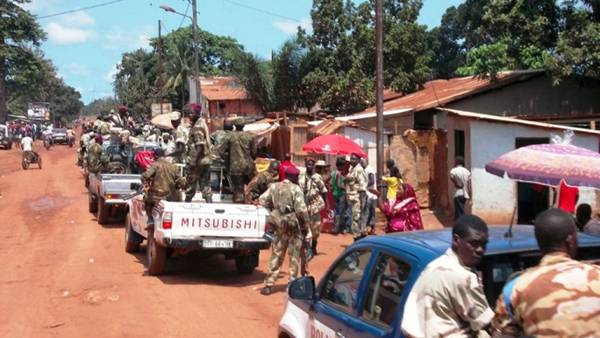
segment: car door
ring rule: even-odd
[[[401,336],[400,328],[401,316],[405,301],[418,272],[418,261],[414,256],[400,252],[384,251],[377,251],[372,270],[366,281],[366,285],[355,324],[348,327],[346,333],[346,338],[365,337],[397,337]]]
[[[306,330],[307,338],[345,338],[349,326],[356,325],[357,320],[356,313],[360,299],[360,290],[364,288],[363,277],[368,274],[371,265],[372,249],[359,247],[348,252],[340,259],[334,265],[323,279],[320,285],[320,290],[315,301],[309,310],[309,318]]]

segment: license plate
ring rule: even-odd
[[[202,246],[205,248],[233,248],[233,241],[231,240],[203,240],[203,242]]]

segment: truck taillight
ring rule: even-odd
[[[163,215],[162,225],[163,229],[171,229],[172,227],[172,212],[164,212]]]

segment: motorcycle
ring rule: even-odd
[[[43,143],[46,150],[49,150],[53,144],[52,135],[45,135],[44,138]]]

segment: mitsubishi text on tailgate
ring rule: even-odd
[[[267,210],[260,206],[231,203],[227,188],[222,186],[220,171],[218,175],[213,175],[212,185],[215,203],[207,203],[195,199],[190,203],[161,201],[155,210],[153,231],[148,231],[148,221],[142,196],[136,196],[128,202],[128,213],[126,217],[125,236],[126,252],[134,252],[138,250],[142,241],[147,239],[147,260],[148,272],[153,276],[164,272],[167,259],[174,252],[182,254],[197,250],[207,255],[224,254],[227,259],[235,259],[237,270],[243,274],[249,274],[258,266],[259,250],[270,248],[270,241],[266,231]]]

